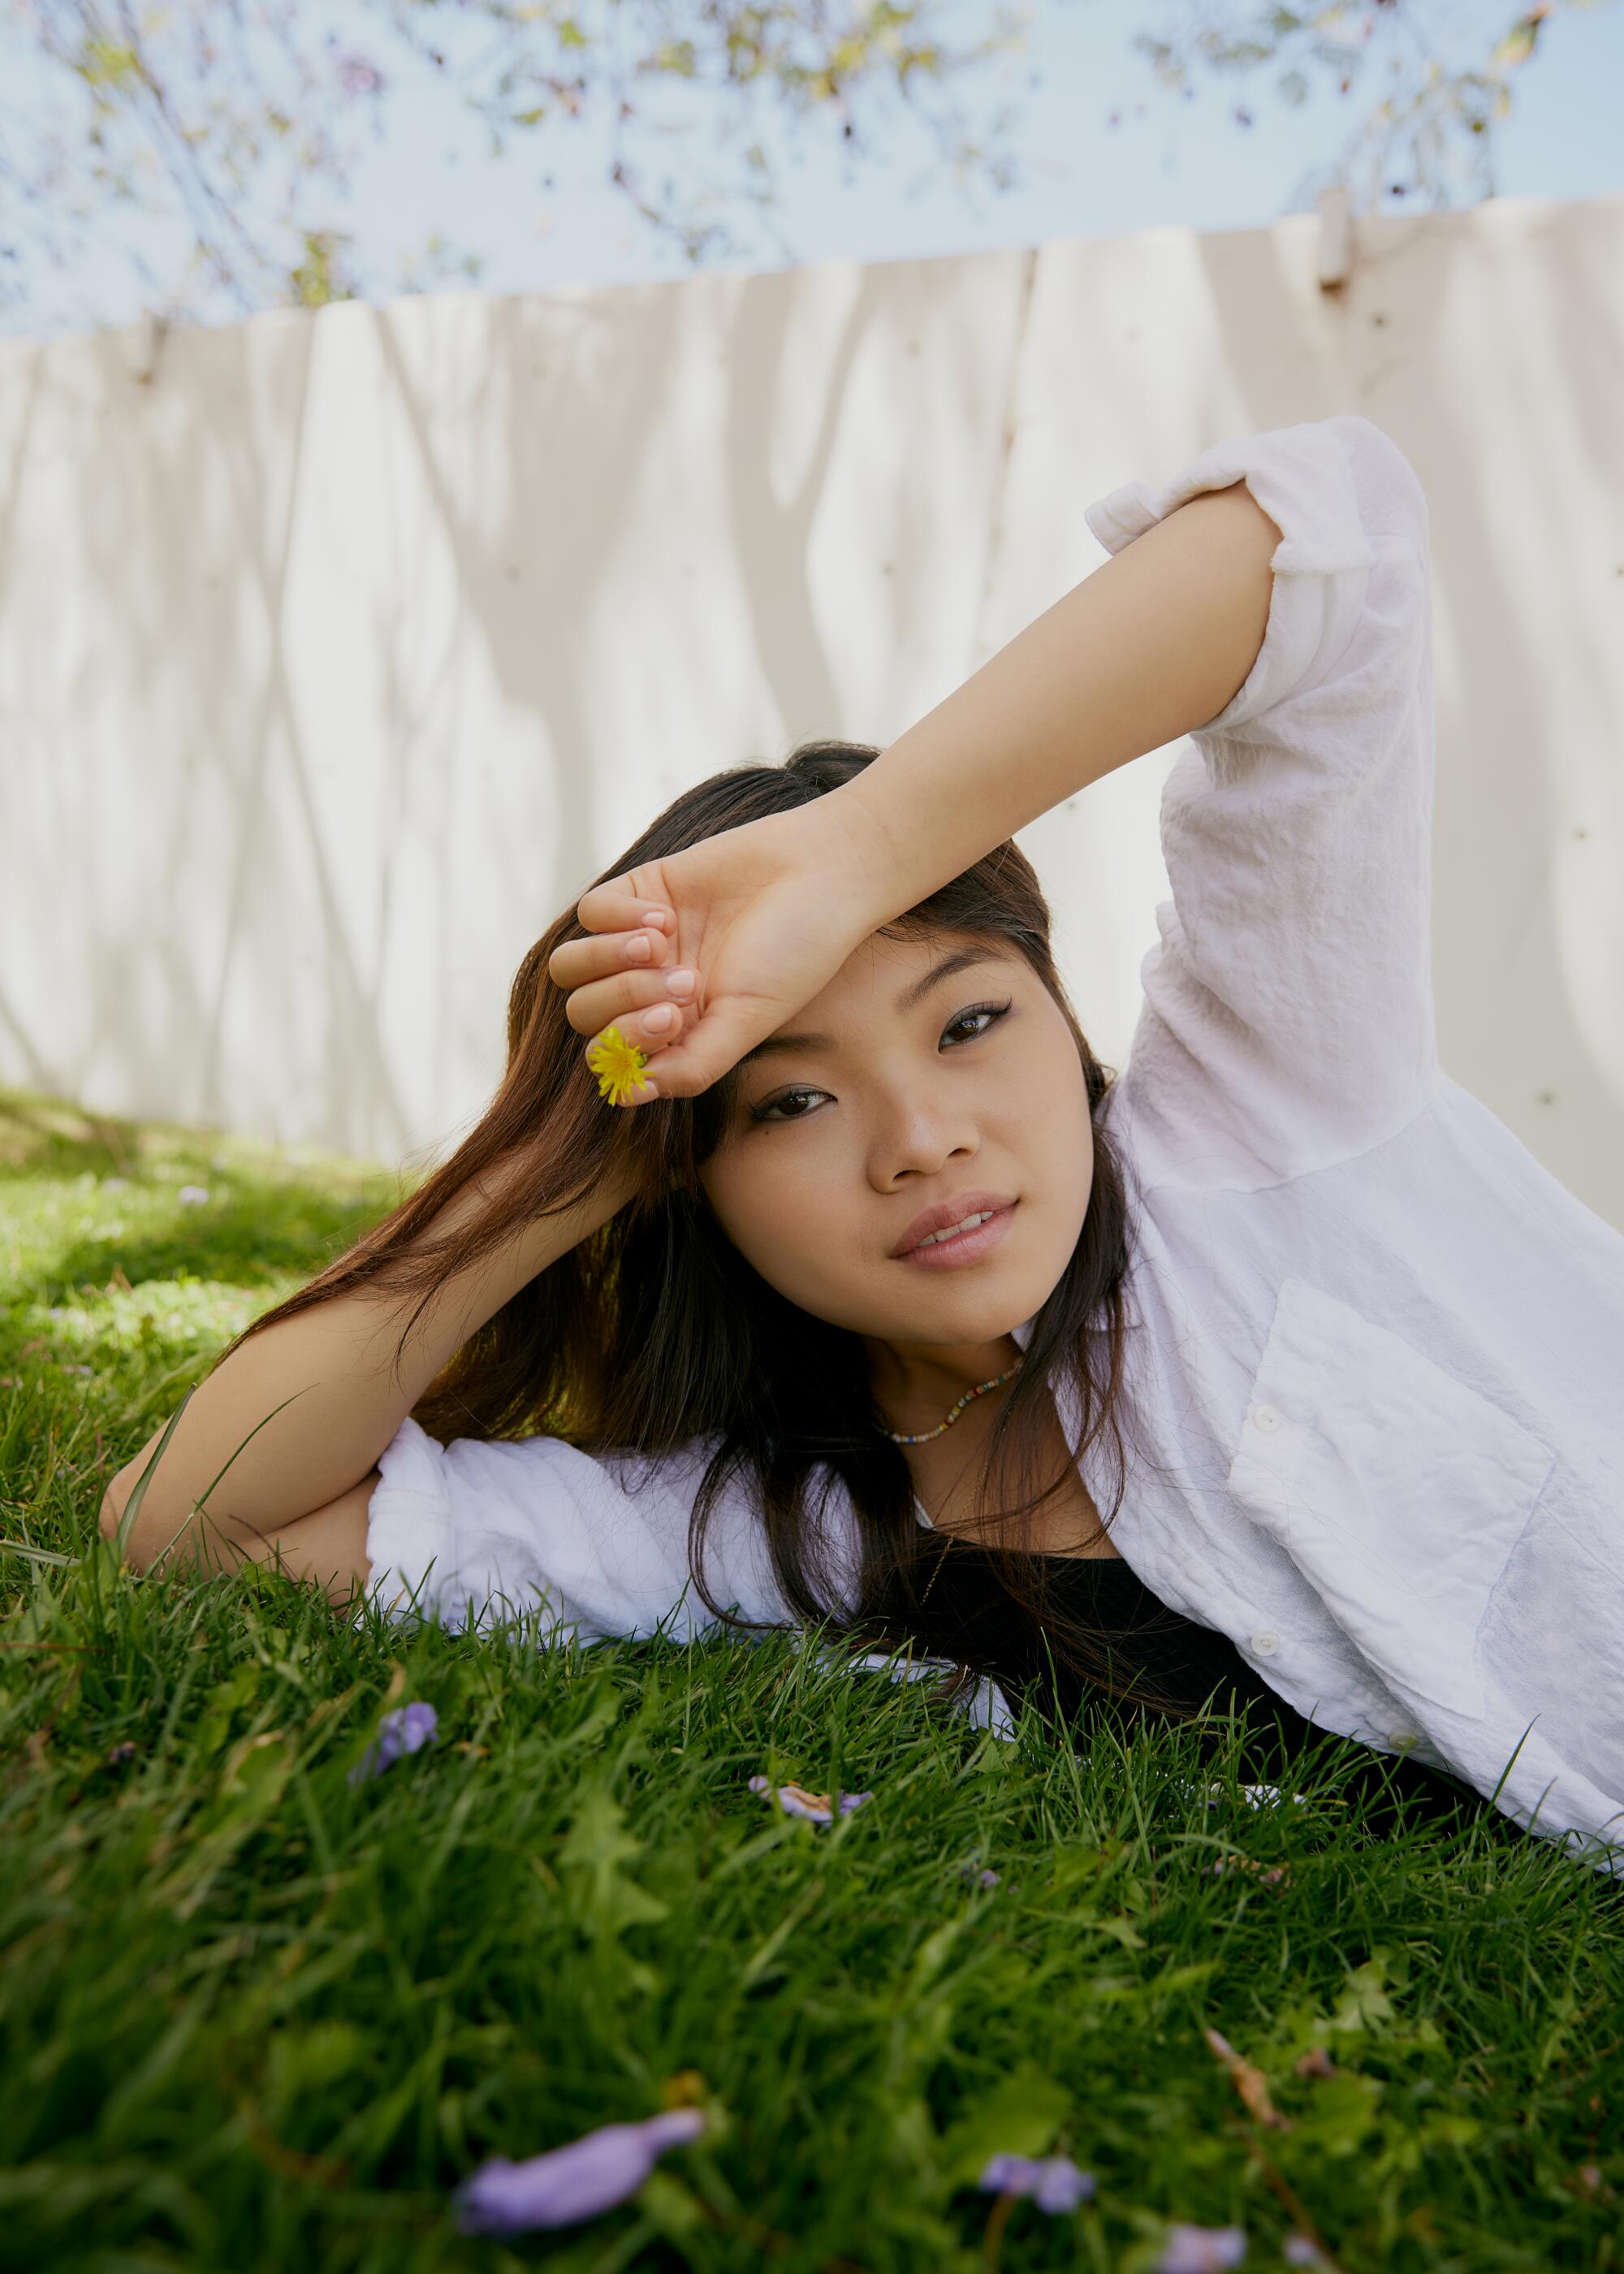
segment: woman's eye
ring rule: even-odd
[[[1004,1004],[986,1004],[966,1010],[958,1014],[944,1032],[949,1032],[966,1020],[985,1018],[990,1026],[1011,1009],[1011,1002],[1006,1000]],[[987,1027],[979,1027],[966,1039],[974,1040],[977,1035],[987,1032]]]
[[[817,1096],[823,1094],[814,1089],[800,1088],[780,1093],[759,1106],[751,1109],[752,1120],[764,1122],[778,1118],[797,1120],[808,1118],[805,1113],[794,1113],[780,1116],[776,1110],[800,1098]]]
[[[770,1124],[778,1121],[800,1121],[812,1117],[808,1111],[794,1111],[781,1115],[777,1110],[798,1099],[816,1098],[828,1094],[811,1088],[799,1087],[780,1092],[748,1111],[752,1122]],[[985,1020],[987,1024],[976,1026],[951,1047],[962,1047],[962,1042],[974,1042],[1011,1008],[1011,999],[999,1004],[984,1004],[970,1007],[958,1013],[943,1030],[944,1037],[972,1020]]]

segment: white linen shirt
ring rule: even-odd
[[[1430,906],[1433,737],[1426,501],[1406,456],[1372,422],[1341,416],[1218,443],[1155,491],[1133,481],[1085,508],[1089,527],[1113,554],[1194,494],[1243,480],[1280,528],[1267,632],[1246,683],[1182,751],[1164,784],[1160,824],[1169,881],[1128,1062],[1101,1110],[1125,1166],[1132,1219],[1124,1424],[1130,1467],[1114,1545],[1164,1603],[1227,1636],[1276,1692],[1325,1728],[1450,1767],[1522,1825],[1624,1871],[1624,1239],[1550,1175],[1493,1114],[1440,1070],[1432,999]],[[687,1586],[687,1518],[710,1438],[668,1455],[590,1457],[554,1439],[437,1445],[409,1418],[383,1457],[368,1528],[375,1589],[457,1623],[539,1605],[583,1638],[701,1631],[712,1622]],[[737,1487],[719,1508],[709,1565],[714,1588],[751,1618],[786,1621],[755,1515]],[[1081,1465],[1095,1501],[1109,1504],[1100,1447]],[[1079,1416],[1065,1396],[1059,1414],[1075,1454]]]

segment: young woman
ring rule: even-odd
[[[831,743],[718,773],[678,798],[525,957],[510,995],[508,1070],[488,1112],[449,1160],[373,1232],[236,1341],[185,1404],[126,1532],[132,1555],[275,1556],[295,1573],[458,1623],[540,1611],[585,1638],[815,1621],[977,1664],[1064,1717],[1237,1707],[1289,1743],[1312,1725],[1360,1741],[1432,1789],[1486,1795],[1518,1823],[1608,1864],[1624,1815],[1624,1244],[1438,1066],[1429,968],[1432,729],[1426,503],[1404,455],[1367,419],[1337,417],[1218,444],[1158,490],[1130,483],[1086,510],[1111,557],[884,752]],[[1161,809],[1169,881],[1128,1065],[1115,1080],[1089,1050],[1050,959],[1049,910],[1011,832],[1109,771],[1189,732]],[[114,1480],[102,1520],[117,1525],[151,1447]],[[624,1046],[646,1052],[646,1079],[613,1084]]]

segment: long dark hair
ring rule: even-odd
[[[448,1361],[412,1411],[431,1436],[492,1438],[550,1434],[590,1452],[659,1452],[714,1438],[691,1513],[691,1585],[714,1617],[748,1624],[710,1593],[705,1538],[725,1484],[741,1479],[759,1511],[778,1585],[796,1619],[861,1641],[935,1643],[927,1585],[932,1539],[915,1521],[911,1470],[885,1430],[860,1338],[797,1307],[768,1284],[721,1231],[696,1174],[733,1121],[737,1069],[699,1095],[629,1111],[605,1111],[547,966],[556,946],[586,935],[571,906],[526,953],[509,992],[507,1067],[490,1107],[447,1159],[353,1246],[237,1339],[360,1285],[419,1296],[400,1343],[438,1284],[500,1246],[520,1224],[579,1204],[612,1172],[632,1192],[614,1217],[516,1292]],[[1025,1362],[994,1419],[983,1456],[984,1492],[1012,1495],[977,1517],[997,1576],[1047,1636],[1056,1659],[1109,1690],[1117,1687],[1101,1643],[1051,1601],[1042,1557],[1026,1557],[1003,1539],[1069,1486],[1070,1465],[1041,1475],[1049,1400],[1069,1380],[1082,1422],[1078,1457],[1101,1442],[1115,1480],[1107,1525],[1121,1505],[1126,1469],[1117,1410],[1123,1385],[1130,1213],[1121,1163],[1101,1115],[1115,1074],[1093,1056],[1051,958],[1049,911],[1030,862],[1008,840],[890,924],[882,936],[914,940],[944,931],[990,936],[1023,956],[1065,1017],[1084,1072],[1094,1138],[1093,1189],[1078,1241],[1034,1321]],[[718,772],[675,798],[597,883],[763,817],[797,809],[852,779],[879,754],[868,744],[804,742],[781,764],[746,764]],[[500,1194],[450,1233],[425,1237],[432,1220],[467,1186],[500,1166]],[[854,1512],[861,1561],[855,1597],[827,1510],[842,1487]]]

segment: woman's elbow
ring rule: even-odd
[[[118,1545],[125,1512],[137,1480],[133,1470],[120,1470],[108,1484],[101,1503],[98,1524],[102,1538]],[[145,1570],[147,1557],[134,1525],[123,1541],[123,1559],[137,1570]]]
[[[110,1481],[104,1493],[99,1513],[99,1528],[102,1537],[109,1540],[116,1540],[123,1510],[115,1489],[115,1483]]]
[[[136,1570],[145,1570],[163,1547],[185,1527],[185,1517],[176,1511],[166,1524],[168,1495],[161,1495],[156,1476],[150,1480],[132,1521],[126,1522],[131,1502],[143,1476],[151,1465],[151,1447],[147,1447],[109,1481],[99,1510],[98,1527],[102,1538],[120,1547],[122,1561]]]
[[[156,1472],[166,1426],[162,1426],[112,1477],[104,1492],[97,1522],[102,1538],[122,1545],[123,1560],[137,1570],[145,1570],[161,1549],[186,1526],[185,1510],[177,1505],[171,1476]],[[125,1526],[126,1511],[143,1479],[147,1480],[133,1521]]]

